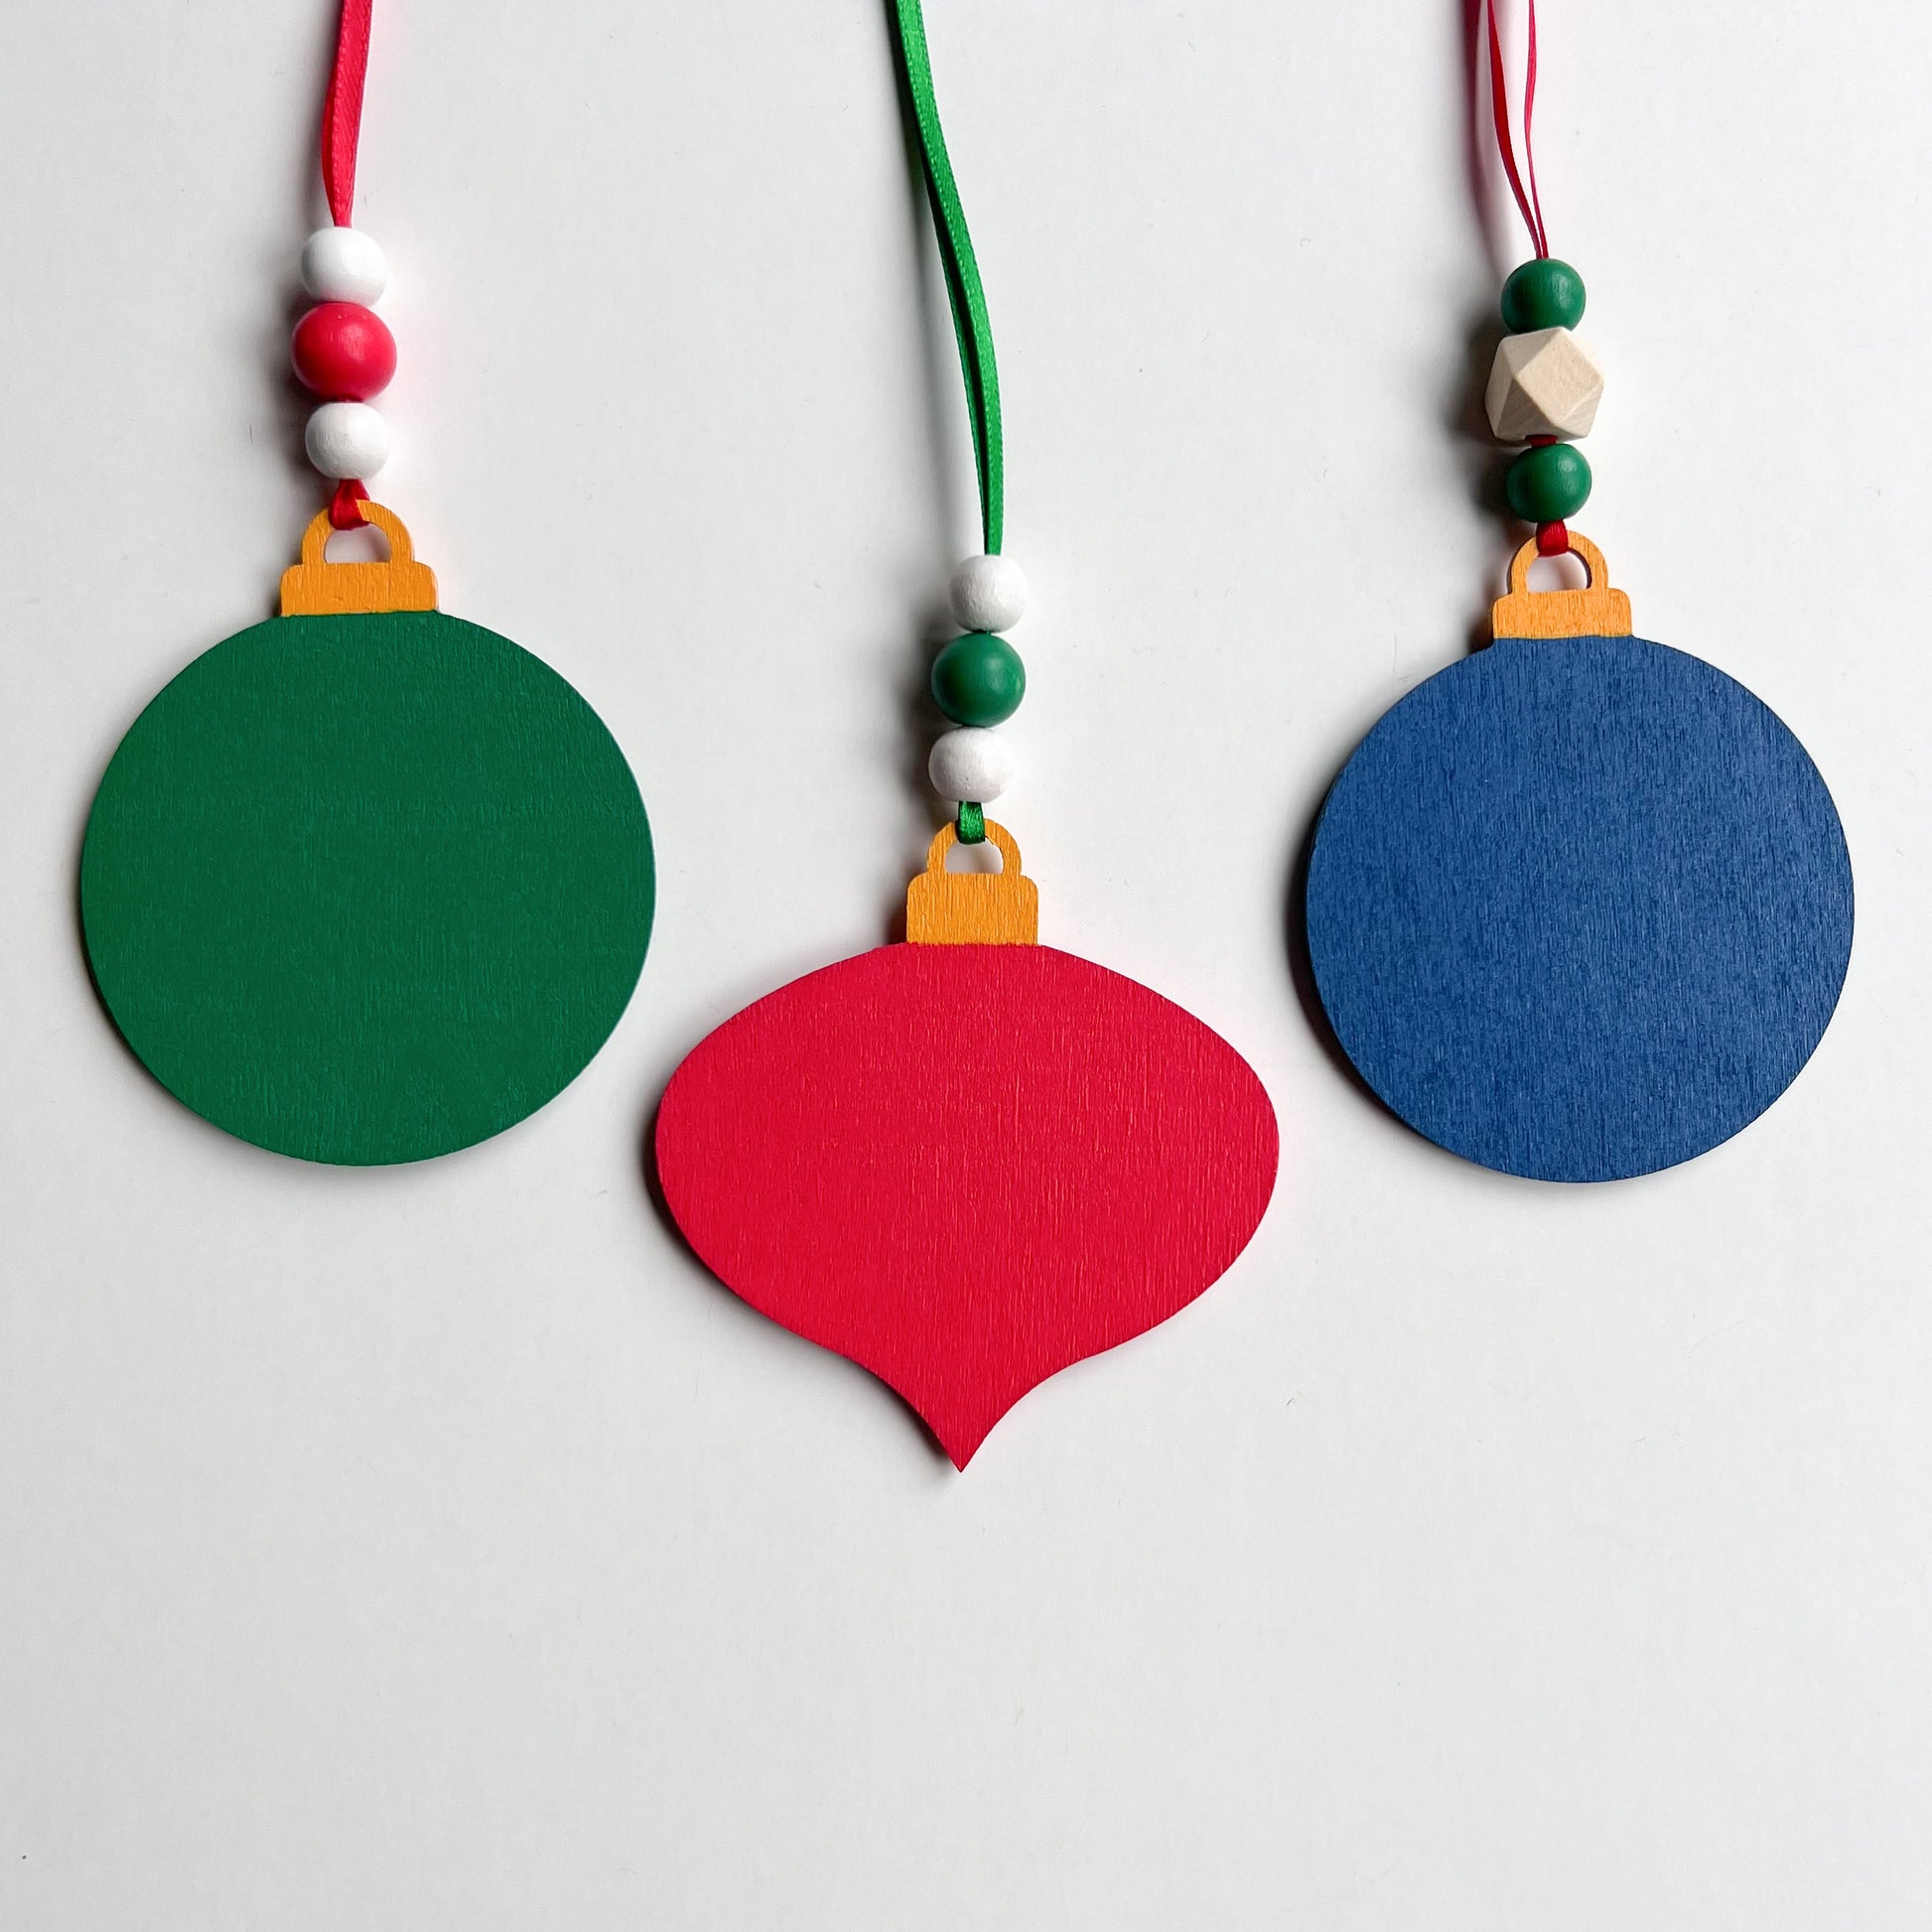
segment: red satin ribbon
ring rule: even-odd
[[[366,75],[372,0],[343,0],[336,60],[325,101],[321,157],[325,188],[334,223],[340,226],[351,224],[359,131]]]
[[[1527,0],[1527,48],[1523,123],[1523,172],[1519,170],[1510,130],[1507,82],[1495,0],[1483,0],[1488,39],[1492,116],[1501,163],[1538,258],[1549,258],[1550,250],[1537,190],[1532,131],[1538,69],[1536,0]]]
[[[337,530],[347,530],[361,527],[368,521],[360,506],[369,499],[364,483],[355,480],[344,480],[339,483],[328,507],[332,526]]]

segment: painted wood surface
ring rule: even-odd
[[[227,1131],[267,1149],[322,1162],[366,1166],[426,1159],[487,1138],[544,1105],[590,1061],[621,1014],[641,969],[652,911],[650,835],[635,782],[613,737],[569,683],[504,637],[430,611],[277,619],[235,635],[195,660],[155,698],[123,739],[98,789],[82,850],[81,908],[88,955],[100,995],[134,1052],[178,1099]]]
[[[1582,1181],[1633,1176],[1689,1160],[1734,1135],[1779,1097],[1819,1043],[1841,994],[1853,940],[1853,882],[1844,834],[1826,785],[1797,740],[1762,702],[1708,662],[1625,634],[1562,635],[1563,624],[1616,617],[1597,552],[1579,540],[1594,579],[1591,592],[1529,593],[1527,546],[1496,609],[1497,642],[1428,680],[1382,718],[1337,778],[1319,818],[1307,884],[1307,930],[1319,996],[1342,1045],[1371,1088],[1417,1131],[1472,1162],[1530,1177]]]
[[[391,549],[387,560],[330,561],[326,555],[328,541],[335,531],[327,509],[313,518],[304,533],[300,562],[284,571],[280,588],[282,617],[388,613],[402,611],[434,611],[437,607],[437,588],[433,571],[415,560],[412,541],[400,518],[385,506],[366,500],[359,506],[366,521],[381,530]]]
[[[873,951],[795,981],[725,1023],[682,1062],[662,1101],[654,1145],[665,1200],[700,1259],[744,1300],[786,1327],[867,1367],[909,1402],[961,1469],[1014,1403],[1060,1368],[1132,1338],[1183,1309],[1227,1270],[1260,1223],[1278,1167],[1276,1119],[1259,1079],[1225,1040],[1170,1001],[1100,966],[1037,944],[903,944]]]
[[[1634,625],[1628,595],[1610,585],[1607,564],[1595,544],[1573,529],[1566,533],[1569,552],[1584,563],[1587,576],[1587,588],[1533,591],[1528,584],[1529,571],[1541,554],[1534,538],[1520,546],[1511,561],[1507,594],[1492,604],[1492,637],[1497,638],[1556,638],[1587,635],[1629,636]]]
[[[930,843],[925,871],[908,886],[906,915],[908,942],[929,944],[1000,943],[1033,945],[1037,942],[1038,902],[1036,884],[1024,876],[1018,844],[1004,827],[986,820],[986,838],[1001,853],[1002,869],[999,873],[949,872],[945,863],[958,838],[949,824]]]

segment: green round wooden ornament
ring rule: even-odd
[[[98,788],[83,846],[79,895],[86,949],[101,998],[135,1054],[178,1099],[221,1128],[263,1148],[319,1162],[368,1166],[423,1160],[489,1138],[546,1104],[586,1066],[619,1021],[639,975],[650,929],[654,879],[649,831],[636,783],[609,730],[565,679],[504,637],[436,612],[435,583],[394,514],[371,502],[363,510],[391,544],[387,562],[328,562],[329,513],[316,517],[282,586],[282,616],[230,637],[192,662],[148,706],[122,741]]]

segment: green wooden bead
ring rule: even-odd
[[[1567,519],[1581,508],[1589,496],[1592,480],[1587,460],[1572,444],[1559,442],[1527,449],[1512,462],[1505,476],[1505,492],[1511,512],[1525,521],[1538,524]]]
[[[1534,259],[1519,266],[1508,278],[1501,293],[1501,313],[1506,329],[1514,335],[1558,327],[1575,330],[1585,314],[1586,292],[1582,278],[1572,266],[1557,259]]]
[[[955,638],[940,651],[932,667],[930,682],[931,694],[942,713],[956,724],[978,727],[996,726],[1014,715],[1025,696],[1026,676],[1022,660],[1006,638],[987,632],[971,632]]]

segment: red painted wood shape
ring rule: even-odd
[[[798,979],[738,1015],[701,1042],[675,1073],[662,1102],[654,1145],[669,1209],[702,1261],[748,1303],[801,1336],[842,1353],[886,1381],[915,1408],[959,1468],[1021,1396],[1063,1367],[1141,1334],[1193,1301],[1229,1267],[1256,1229],[1273,1187],[1279,1148],[1274,1113],[1258,1078],[1228,1043],[1181,1009],[1134,981],[1066,953],[1029,943],[897,943]],[[945,875],[964,895],[997,883]]]

